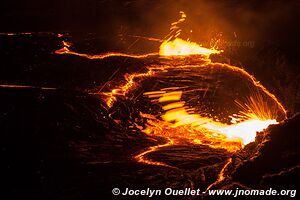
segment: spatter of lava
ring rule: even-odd
[[[108,107],[113,107],[118,97],[135,99],[140,115],[147,123],[139,124],[132,119],[136,127],[149,136],[157,136],[165,138],[168,143],[151,147],[134,157],[137,161],[147,164],[167,166],[166,164],[147,159],[145,155],[167,146],[186,143],[207,145],[213,148],[223,148],[230,152],[234,152],[242,148],[249,143],[255,141],[256,133],[262,131],[271,124],[275,124],[286,118],[286,111],[275,95],[270,92],[253,76],[241,68],[226,64],[212,62],[209,58],[211,54],[218,54],[223,51],[212,48],[206,48],[196,43],[179,39],[180,31],[179,24],[185,20],[186,15],[181,11],[181,19],[171,25],[170,34],[162,43],[160,47],[159,53],[155,53],[140,55],[131,55],[123,53],[108,53],[97,55],[79,53],[70,50],[70,44],[64,41],[62,49],[56,51],[57,54],[70,54],[93,59],[103,59],[114,56],[121,56],[139,59],[156,59],[157,63],[146,67],[147,71],[140,73],[125,74],[123,81],[108,92],[101,92]],[[143,95],[132,98],[137,90],[142,91]],[[145,104],[154,106],[146,108]]]

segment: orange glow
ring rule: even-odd
[[[174,92],[164,93],[162,96],[162,97],[159,98],[159,102],[164,102],[169,101],[180,100],[180,99],[182,92],[180,91],[176,92],[178,91]]]
[[[127,94],[136,84],[135,79],[146,77],[148,77],[154,74],[154,72],[150,69],[148,72],[144,73],[137,74],[133,74],[129,75],[130,74],[125,75],[125,80],[126,80],[125,84],[120,86],[119,88],[115,89],[114,88],[111,92],[103,93],[106,97],[107,95],[106,102],[109,107],[112,107],[113,103],[115,102],[116,98],[115,96],[119,95],[123,95],[123,96]]]
[[[220,183],[225,180],[225,171],[229,165],[230,164],[232,163],[232,158],[229,158],[226,163],[222,168],[218,176],[218,179],[207,187],[206,191],[208,191],[210,189],[214,186]]]
[[[221,51],[213,49],[205,48],[194,42],[191,42],[183,40],[179,38],[177,38],[171,41],[165,41],[161,44],[159,52],[159,55],[164,56],[174,56],[193,55],[197,55],[208,56],[212,54],[217,54],[221,52]]]
[[[143,152],[139,154],[134,157],[137,161],[145,164],[148,164],[162,166],[174,168],[175,167],[173,167],[162,162],[158,162],[150,160],[145,158],[144,156],[152,152],[157,151],[157,150],[162,148],[165,147],[173,145],[173,141],[169,139],[169,141],[167,143],[160,145],[150,147],[148,150],[144,151]]]
[[[179,11],[181,16],[179,20],[171,24],[170,32],[166,38],[168,39],[164,40],[160,46],[159,53],[160,56],[177,56],[196,55],[200,55],[208,57],[209,55],[223,52],[219,50],[206,48],[201,45],[197,44],[198,43],[188,41],[178,38],[180,36],[181,32],[180,24],[181,24],[186,20],[187,16],[183,11]],[[192,30],[189,31],[192,33]]]
[[[262,116],[260,112],[267,108],[262,108],[258,110],[248,110],[248,114],[241,110],[241,119],[235,119],[237,122],[230,125],[215,121],[211,118],[207,117],[201,117],[199,114],[191,113],[191,109],[184,105],[184,102],[180,101],[181,99],[182,91],[176,92],[175,90],[168,93],[162,93],[160,97],[153,97],[159,99],[159,102],[164,103],[169,102],[168,104],[162,107],[166,112],[161,116],[162,120],[150,118],[148,118],[148,125],[146,130],[143,130],[147,133],[162,137],[166,136],[174,140],[187,140],[191,143],[200,144],[206,144],[214,148],[223,148],[229,151],[233,152],[240,149],[240,148],[249,143],[254,141],[256,136],[256,132],[260,132],[266,128],[271,124],[275,124],[278,122],[274,119],[267,119],[259,117]],[[264,105],[258,98],[256,104]],[[248,108],[252,107],[250,102]]]
[[[63,42],[62,40],[63,46],[62,48],[55,51],[56,54],[65,54],[74,55],[82,57],[89,59],[103,59],[111,57],[123,57],[140,58],[148,58],[146,57],[157,55],[157,53],[142,54],[140,55],[130,54],[115,52],[110,52],[96,55],[92,55],[83,53],[79,53],[74,51],[70,51],[71,43],[64,41]]]
[[[140,162],[146,164],[150,164],[171,167],[161,162],[157,162],[146,158],[147,154],[169,146],[189,143],[195,145],[206,145],[212,148],[221,148],[231,152],[236,152],[251,142],[255,141],[256,133],[262,131],[272,124],[276,124],[278,119],[278,121],[286,118],[286,110],[274,94],[269,91],[253,76],[243,69],[232,65],[212,62],[208,57],[212,54],[218,54],[223,51],[212,48],[206,48],[199,44],[178,38],[181,33],[180,25],[185,21],[187,16],[184,12],[180,12],[181,18],[177,21],[171,24],[170,33],[162,42],[159,49],[159,53],[154,53],[139,55],[134,55],[122,53],[106,53],[97,55],[93,55],[75,52],[70,50],[70,44],[63,41],[63,48],[55,52],[58,54],[69,54],[83,57],[89,59],[104,59],[113,56],[121,56],[142,59],[155,55],[161,55],[158,59],[159,64],[154,64],[145,67],[147,72],[126,74],[123,80],[116,84],[106,92],[101,92],[108,107],[113,107],[118,97],[126,97],[140,85],[144,79],[160,76],[169,71],[184,72],[195,69],[220,70],[225,70],[237,75],[248,81],[250,86],[259,92],[252,91],[243,101],[234,101],[239,108],[239,112],[232,116],[224,116],[232,119],[230,123],[221,122],[215,119],[214,116],[205,115],[200,111],[196,112],[193,106],[189,106],[182,97],[187,92],[179,85],[172,84],[172,87],[168,88],[156,89],[159,91],[147,91],[143,94],[154,103],[162,107],[162,112],[155,116],[150,113],[140,113],[140,116],[148,123],[136,127],[149,136],[161,137],[169,141],[165,144],[162,144],[150,147],[133,158]],[[226,167],[232,162],[230,158],[219,175],[217,183],[223,181],[225,177],[224,172]],[[180,59],[188,56],[198,64],[193,65],[186,63],[182,64]],[[187,78],[178,73],[176,77],[178,80]],[[171,59],[165,61],[167,56]],[[268,97],[268,103],[264,100]],[[188,80],[197,82],[198,80]]]

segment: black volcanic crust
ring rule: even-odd
[[[269,128],[267,137],[269,141],[260,149],[259,156],[251,161],[247,161],[239,168],[237,170],[233,176],[233,180],[252,188],[266,188],[289,189],[299,189],[300,187],[299,179],[300,175],[300,161],[299,163],[300,149],[299,144],[300,140],[300,136],[299,132],[300,128],[300,114],[297,115],[281,124],[273,126]]]
[[[80,193],[84,191],[96,191],[100,194],[94,195],[98,197],[104,191],[100,188],[104,185],[102,176],[113,170],[117,173],[119,169],[118,164],[113,167],[103,164],[95,170],[93,163],[109,163],[118,160],[129,160],[127,156],[152,143],[145,143],[145,136],[137,133],[130,138],[124,130],[110,118],[104,104],[97,98],[77,91],[18,88],[0,88],[0,94],[1,102],[0,106],[1,160],[1,168],[0,172],[2,189],[9,199],[17,199],[23,197],[30,199],[58,199],[70,195],[70,190],[78,191],[72,199],[80,199]],[[88,174],[92,171],[96,171],[96,180]],[[126,140],[137,140],[134,144]],[[85,185],[87,178],[89,185]],[[89,188],[93,186],[98,188]]]
[[[150,138],[136,130],[126,128],[129,112],[124,108],[120,114],[122,126],[109,117],[108,110],[101,100],[93,96],[77,91],[61,90],[57,89],[53,90],[38,88],[0,88],[1,103],[0,107],[1,157],[1,182],[4,187],[5,195],[13,199],[25,198],[32,199],[98,199],[104,196],[111,198],[111,189],[117,186],[121,188],[142,186],[140,187],[162,188],[174,186],[179,188],[188,187],[193,182],[198,187],[205,188],[217,178],[217,174],[224,162],[230,155],[224,150],[211,149],[206,146],[200,146],[183,145],[163,149],[148,156],[152,159],[170,164],[178,169],[141,164],[132,159],[134,155],[156,144],[162,144],[167,142],[159,138]]]

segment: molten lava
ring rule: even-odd
[[[159,55],[164,56],[176,56],[193,55],[197,55],[208,56],[212,54],[217,54],[221,52],[221,51],[218,50],[205,48],[194,42],[191,42],[183,40],[179,38],[177,38],[171,41],[165,41],[161,44],[159,52]]]
[[[271,124],[275,124],[277,123],[276,119],[270,119],[260,118],[259,113],[255,114],[256,110],[249,110],[248,113],[249,116],[243,115],[241,110],[240,118],[235,118],[232,124],[228,124],[216,121],[214,119],[207,117],[203,117],[199,114],[193,113],[193,109],[188,107],[181,99],[182,91],[175,91],[160,93],[157,91],[144,93],[150,98],[156,98],[159,103],[168,103],[162,107],[166,112],[161,116],[161,120],[159,120],[153,116],[150,117],[146,115],[143,116],[148,119],[148,125],[146,130],[143,131],[149,134],[153,134],[159,136],[166,136],[176,141],[187,140],[191,143],[204,144],[214,148],[224,148],[230,151],[235,151],[247,144],[254,141],[256,136],[256,132],[260,132],[266,128]]]
[[[206,48],[199,44],[178,38],[181,33],[180,24],[184,22],[186,18],[185,13],[181,12],[181,18],[176,22],[172,23],[169,34],[160,46],[159,55],[162,58],[170,58],[168,62],[164,60],[163,64],[154,64],[146,67],[147,71],[142,73],[125,74],[124,80],[115,85],[115,87],[106,92],[100,92],[104,97],[108,107],[113,107],[118,97],[126,98],[131,93],[146,80],[151,78],[155,82],[165,85],[170,84],[170,87],[161,87],[156,90],[148,90],[144,87],[144,95],[153,105],[157,105],[161,108],[160,112],[153,114],[150,108],[148,111],[140,113],[141,118],[145,119],[146,123],[136,126],[143,132],[151,137],[156,136],[164,138],[169,142],[155,146],[153,146],[134,157],[138,162],[163,166],[169,166],[161,162],[157,162],[146,158],[147,154],[168,146],[184,143],[189,143],[195,145],[207,145],[212,148],[220,148],[225,149],[230,152],[235,152],[251,142],[255,141],[256,133],[262,131],[270,125],[286,118],[286,111],[275,95],[270,92],[258,81],[251,75],[243,69],[232,65],[217,63],[212,62],[208,57],[212,54],[218,54],[223,51],[212,48]],[[207,93],[211,93],[210,99],[215,99],[215,93],[220,87],[217,80],[212,74],[224,70],[224,74],[217,76],[224,77],[225,74],[233,75],[241,81],[245,82],[247,88],[252,88],[249,92],[244,94],[236,88],[234,94],[246,95],[244,98],[226,96],[228,102],[217,103],[222,110],[216,113],[216,108],[205,109],[197,108],[197,104],[206,104],[211,105],[211,101],[206,99]],[[78,53],[70,50],[70,44],[65,42],[63,48],[55,52],[58,54],[70,54],[92,59],[103,59],[113,56],[121,56],[130,57],[138,59],[144,59],[157,54],[134,55],[130,55],[122,53],[108,53],[97,55],[93,55]],[[195,64],[182,63],[187,55]],[[201,98],[200,100],[196,101],[200,96],[197,92],[201,92]],[[227,95],[220,93],[220,99]],[[194,104],[189,102],[195,100]],[[225,106],[230,104],[230,108]],[[220,180],[224,180],[223,175]]]

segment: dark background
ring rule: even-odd
[[[227,1],[217,0],[176,1],[172,0],[159,0],[155,1],[139,0],[129,0],[127,1],[119,0],[47,0],[39,1],[35,0],[19,1],[12,0],[10,1],[2,1],[0,7],[1,11],[0,22],[0,28],[1,32],[51,31],[64,32],[95,32],[101,35],[106,34],[113,35],[123,33],[163,38],[168,32],[170,23],[178,19],[178,13],[182,10],[187,14],[190,26],[194,31],[192,38],[201,35],[208,38],[208,33],[214,31],[219,31],[229,35],[235,33],[242,39],[249,39],[257,41],[268,41],[281,48],[289,54],[293,60],[297,53],[296,52],[299,42],[299,28],[298,24],[300,3],[296,0],[267,0],[263,1],[257,0],[248,1],[232,0]]]

